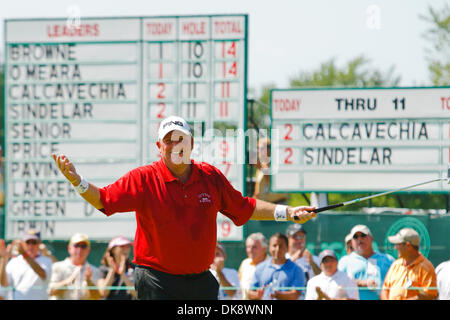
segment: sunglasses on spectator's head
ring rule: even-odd
[[[359,234],[357,234],[353,235],[353,239],[355,239],[355,240],[359,238],[359,237],[363,238],[367,237],[367,235],[363,233]]]
[[[86,249],[88,246],[86,243],[82,242],[78,243],[76,243],[72,245],[76,248]]]

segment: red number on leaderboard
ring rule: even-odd
[[[165,98],[164,94],[165,88],[165,83],[158,83],[158,86],[159,90],[157,94],[157,98],[159,99],[163,99]]]
[[[221,163],[225,166],[223,174],[227,177],[228,177],[228,174],[230,170],[231,164],[232,163],[224,161]]]
[[[286,136],[285,134],[284,140],[292,140],[291,134],[293,130],[293,125],[291,124],[285,124],[284,126],[287,131]]]
[[[223,237],[226,237],[230,235],[231,231],[231,225],[229,221],[223,221],[220,225],[221,232]]]
[[[224,63],[223,61],[223,76],[226,77],[228,76],[226,75],[233,75],[235,78],[237,75],[237,62],[233,62],[233,64],[228,68],[225,61]]]
[[[222,57],[225,58],[227,54],[228,55],[231,56],[236,57],[236,44],[235,42],[231,42],[231,45],[230,45],[227,50],[227,42],[222,42]]]
[[[158,106],[159,110],[157,116],[157,118],[161,119],[164,118],[164,112],[166,108],[166,107],[165,103],[158,103]]]
[[[159,78],[162,79],[163,77],[163,64],[161,63],[159,63]]]
[[[219,113],[220,117],[228,117],[229,112],[228,103],[227,101],[221,101],[219,105]]]
[[[221,97],[224,98],[229,98],[230,96],[230,82],[222,82],[221,85]],[[219,113],[221,117],[228,117],[228,101],[221,101],[220,104],[220,108]]]
[[[230,82],[222,82],[221,85],[221,95],[223,98],[228,97],[230,97]]]
[[[292,148],[288,147],[289,148],[285,148],[285,154],[287,154],[287,155],[284,161],[285,164],[292,164],[291,158],[293,154],[293,152]]]
[[[229,150],[229,146],[227,142],[226,141],[222,141],[219,145],[219,148],[222,153],[223,154],[221,154],[223,158],[226,158]]]

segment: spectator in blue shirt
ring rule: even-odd
[[[296,264],[286,257],[288,246],[288,239],[283,233],[276,233],[270,238],[269,245],[269,251],[271,258],[259,264],[256,269],[250,285],[250,289],[248,295],[249,299],[256,300],[266,300],[270,299],[289,300],[296,300],[300,295],[300,287],[305,287],[305,276],[303,270]]]
[[[357,225],[352,228],[350,233],[352,240],[352,247],[354,251],[340,259],[338,266],[338,270],[347,273],[348,276],[356,281],[359,288],[359,294],[360,300],[379,300],[382,286],[385,276],[394,259],[391,255],[374,251],[372,245],[373,241],[373,237],[369,228],[364,225]]]

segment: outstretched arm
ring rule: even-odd
[[[70,183],[74,186],[78,186],[81,182],[81,177],[76,171],[75,167],[71,161],[64,155],[59,155],[53,154],[52,157],[61,172]],[[89,182],[89,188],[84,193],[80,194],[84,199],[98,210],[103,209],[103,205],[100,198],[100,192],[97,186],[96,186]]]
[[[315,207],[303,206],[297,207],[286,207],[286,215],[287,221],[291,221],[297,223],[304,223],[311,219],[316,217],[318,214],[312,211],[316,208]],[[253,213],[251,217],[252,220],[274,220],[274,213],[276,205],[272,203],[257,199],[256,202],[256,206]],[[297,219],[293,218],[297,216]]]

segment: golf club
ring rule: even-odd
[[[423,182],[404,187],[372,195],[351,200],[339,203],[318,208],[317,208],[313,211],[317,213],[333,209],[339,207],[348,205],[363,201],[377,197],[383,196],[389,194],[414,188],[423,185],[444,180],[447,180],[447,184],[450,184],[450,162],[448,165],[447,177],[443,178],[438,178]],[[294,217],[295,220],[298,220],[298,217]]]

